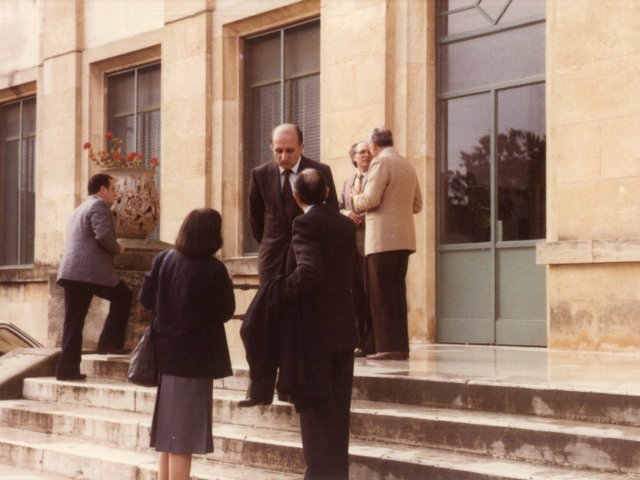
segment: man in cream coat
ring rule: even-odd
[[[358,211],[366,211],[365,251],[367,267],[367,278],[373,327],[377,353],[366,357],[375,360],[400,360],[409,358],[406,288],[405,280],[409,255],[417,250],[413,214],[420,212],[422,208],[421,190],[415,168],[393,148],[393,139],[391,131],[385,127],[373,129],[368,145],[374,158],[370,166],[367,183],[362,193],[353,195],[353,206]]]

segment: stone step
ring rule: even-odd
[[[440,450],[353,440],[350,449],[350,479],[355,480],[380,480],[392,478],[396,480],[434,479],[447,480],[521,480],[528,479],[551,480],[640,480],[640,476],[625,474],[568,469],[551,466],[485,458],[477,456]],[[72,437],[46,433],[30,432],[23,429],[0,427],[0,458],[17,466],[41,470],[70,477],[94,480],[157,480],[156,454],[150,451],[140,451],[101,444]],[[205,457],[196,456],[192,469],[192,480],[223,479],[261,479],[268,480],[298,478],[304,467],[299,434],[265,429],[248,429],[230,425],[222,425],[214,430],[216,452]],[[263,468],[277,466],[280,471]]]
[[[0,459],[23,469],[39,469],[43,476],[34,479],[60,480],[67,478],[94,480],[157,480],[157,454],[151,451],[140,451],[86,441],[77,438],[49,433],[32,432],[14,428],[0,427]],[[191,473],[191,480],[284,480],[300,477],[286,473],[255,468],[239,464],[224,464],[203,458],[194,458]]]
[[[0,479],[5,480],[68,480],[72,477],[63,476],[41,471],[39,470],[22,468],[7,464],[0,463]]]
[[[384,441],[413,446],[448,449],[493,457],[579,468],[640,473],[640,463],[635,452],[640,451],[640,433],[635,427],[608,425],[489,412],[391,404],[356,400],[352,403],[351,432],[353,437],[380,442]],[[144,448],[148,443],[149,414],[153,411],[155,389],[107,382],[103,379],[91,379],[84,383],[62,382],[46,377],[25,379],[25,398],[32,399],[0,403],[0,419],[3,425],[14,426],[24,425],[38,431],[53,431],[64,434],[75,432],[91,439],[126,445],[132,448]],[[239,408],[236,403],[244,397],[243,391],[214,390],[214,425],[222,423],[248,427],[270,428],[290,432],[299,432],[298,416],[290,404],[276,401],[270,406]],[[94,407],[111,408],[117,405],[122,411],[117,417],[107,410],[99,410]],[[112,402],[94,401],[102,396],[117,399]],[[58,401],[53,408],[46,402]]]
[[[396,369],[383,372],[367,373],[363,372],[354,376],[353,398],[406,405],[417,405],[496,412],[599,423],[609,423],[621,425],[640,426],[640,394],[630,394],[623,388],[613,391],[598,391],[591,387],[579,388],[557,388],[544,383],[511,382],[495,380],[472,380],[461,378],[440,377],[436,375],[410,375],[407,370]]]
[[[129,362],[129,355],[104,355],[90,354],[82,356],[81,371],[91,377],[99,377],[108,378],[115,381],[127,382],[127,373]],[[249,373],[247,367],[234,367],[234,376],[214,381],[214,388],[246,391],[249,381]]]
[[[459,410],[476,410],[589,422],[621,425],[640,426],[640,395],[627,392],[623,386],[616,391],[599,391],[592,388],[556,388],[540,383],[512,383],[495,381],[446,378],[435,375],[409,375],[406,362],[390,362],[380,367],[378,362],[357,359],[353,382],[353,399],[368,401],[447,408]],[[88,355],[83,358],[83,370],[91,376],[105,376],[126,382],[127,356],[113,357],[94,355]],[[247,366],[234,365],[234,376],[216,381],[215,388],[246,391],[249,377]]]

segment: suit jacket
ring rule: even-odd
[[[283,271],[291,238],[291,230],[286,218],[281,186],[279,169],[276,161],[270,161],[252,169],[249,190],[249,206],[250,222],[253,236],[259,244],[258,258],[259,268],[259,278],[261,285]],[[338,204],[336,191],[331,171],[328,166],[302,156],[300,162],[298,172],[308,168],[316,168],[325,174],[330,191],[327,201],[337,209]]]
[[[354,349],[357,343],[357,332],[354,303],[351,292],[353,268],[356,254],[355,237],[355,224],[328,204],[320,204],[312,208],[305,214],[297,217],[293,223],[292,247],[289,256],[285,281],[282,292],[283,302],[294,298],[302,299],[310,311],[314,313],[313,318],[320,330],[320,343],[322,352],[336,352]]]
[[[273,398],[276,376],[279,370],[277,385],[278,398],[293,403],[299,412],[327,401],[329,389],[325,377],[321,374],[322,354],[318,339],[320,335],[320,326],[315,318],[315,313],[304,297],[288,299],[285,303],[281,301],[281,291],[285,279],[281,274],[261,285],[251,303],[244,317],[240,332],[248,363],[251,381],[248,392],[248,397],[256,400],[270,403]]]
[[[120,248],[115,235],[115,227],[112,213],[106,202],[96,195],[90,195],[73,213],[68,223],[66,243],[57,276],[57,281],[71,280],[107,286],[116,286],[119,282],[119,278],[116,273],[113,264],[113,257],[119,254]]]
[[[352,196],[353,186],[357,175],[355,175],[345,180],[339,200],[339,206],[340,210],[349,210],[357,213],[353,205]],[[365,233],[366,221],[366,216],[365,212],[360,212],[359,215],[362,222],[360,225],[356,225],[356,242],[357,250],[360,256],[364,256]]]
[[[233,375],[224,324],[231,318],[235,309],[235,300],[232,283],[224,264],[215,257],[193,258],[174,250],[167,250],[155,255],[150,272],[146,274],[139,294],[139,301],[144,307],[152,309],[154,334],[153,338],[158,369],[161,373],[192,378],[220,378]]]
[[[366,211],[367,225],[365,236],[365,255],[387,251],[408,250],[412,252],[416,250],[416,244],[413,214],[420,212],[422,208],[422,199],[418,178],[414,167],[391,147],[387,147],[380,152],[370,165],[367,182],[362,193],[353,197],[354,205],[357,211]]]

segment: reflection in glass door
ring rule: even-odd
[[[493,0],[467,1],[439,1],[438,90],[439,219],[437,340],[441,342],[521,345],[546,345],[545,268],[535,265],[535,242],[545,237],[545,163],[544,2],[537,0]]]

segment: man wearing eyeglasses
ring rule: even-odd
[[[345,181],[340,197],[339,204],[341,213],[351,219],[356,224],[356,242],[358,254],[355,261],[353,276],[353,284],[352,289],[357,320],[359,337],[358,347],[354,350],[354,356],[363,357],[376,352],[366,282],[365,241],[365,224],[366,216],[365,212],[356,212],[353,206],[352,195],[363,191],[367,181],[369,167],[372,157],[367,142],[357,142],[350,148],[349,153],[351,161],[356,170],[355,174]]]

